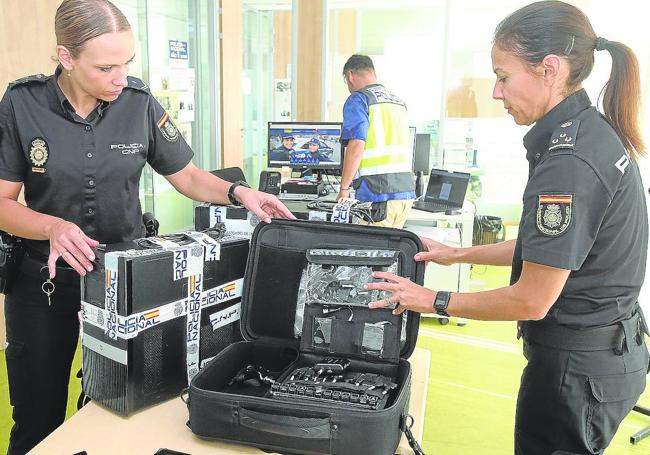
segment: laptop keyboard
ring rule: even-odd
[[[443,212],[452,208],[446,204],[427,201],[417,201],[413,203],[413,208],[417,209],[421,209],[427,211],[432,211]]]

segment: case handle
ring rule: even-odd
[[[189,405],[189,387],[185,388],[180,392],[180,398],[188,407]]]
[[[250,410],[241,407],[239,411],[235,411],[239,416],[240,425],[244,427],[264,432],[283,436],[294,437],[305,439],[330,439],[331,435],[331,430],[329,418],[306,418],[263,413]]]

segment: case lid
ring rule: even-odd
[[[253,232],[244,280],[241,328],[245,340],[259,340],[332,357],[337,355],[356,358],[377,359],[377,354],[367,349],[366,337],[383,338],[386,349],[381,360],[393,361],[409,357],[415,348],[419,324],[419,313],[406,311],[396,317],[390,308],[368,309],[366,301],[379,300],[376,295],[381,291],[374,291],[364,299],[360,284],[374,270],[397,270],[397,274],[423,285],[425,263],[414,261],[413,256],[423,248],[418,236],[406,230],[369,226],[310,221],[274,220],[269,224],[260,223]],[[314,326],[324,318],[333,323],[330,343],[325,350],[314,344]],[[328,275],[334,290],[324,289],[326,281],[318,281],[311,295],[304,289],[310,289],[306,281],[315,274],[309,274],[308,266],[317,274]],[[304,307],[305,321],[301,320],[300,302],[306,303]],[[331,297],[332,303],[323,303],[322,296]],[[397,258],[395,269],[385,268]],[[346,301],[347,288],[353,298]],[[326,256],[333,255],[330,262]]]

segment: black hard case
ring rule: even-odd
[[[313,248],[394,249],[400,252],[400,274],[422,285],[424,276],[424,264],[414,262],[413,257],[422,247],[417,235],[403,230],[365,226],[316,222],[275,220],[267,225],[260,224],[254,231],[245,275],[242,302],[242,330],[245,341],[233,344],[218,355],[192,379],[188,394],[189,426],[196,435],[205,438],[245,444],[284,453],[301,454],[393,454],[399,445],[402,422],[407,411],[410,392],[411,368],[408,358],[415,348],[419,323],[419,313],[405,312],[398,316],[392,315],[391,310],[354,307],[354,323],[348,324],[349,311],[337,311],[337,330],[333,324],[331,352],[319,352],[313,348],[310,339],[310,305],[306,305],[302,338],[294,338],[294,320],[300,278],[306,262],[306,251]],[[333,356],[350,358],[350,371],[371,372],[397,378],[398,388],[385,408],[380,410],[362,410],[341,405],[309,401],[304,402],[224,392],[231,378],[243,367],[250,364],[261,365],[275,373],[311,364],[320,359]],[[387,348],[386,358],[378,359],[361,353],[359,323],[387,320],[395,327],[401,327],[403,317],[407,317],[405,342],[400,341],[400,330],[392,331],[393,350]]]
[[[142,408],[155,404],[178,395],[187,386],[186,355],[186,317],[178,317],[145,330],[136,337],[129,339],[111,339],[100,329],[90,324],[83,324],[83,333],[98,342],[91,350],[84,341],[82,348],[83,376],[84,393],[95,401],[123,415],[127,415]],[[179,300],[188,294],[188,279],[173,280],[173,252],[160,249],[153,255],[120,258],[118,264],[119,273],[117,307],[118,314],[123,316],[154,309],[168,303]],[[203,277],[203,290],[243,277],[248,250],[248,240],[236,240],[221,244],[221,260],[204,262]],[[242,340],[238,321],[224,326],[216,331],[212,329],[209,316],[239,303],[237,298],[201,310],[199,360],[203,362],[234,342]],[[104,309],[105,289],[105,270],[103,266],[105,254],[112,251],[139,249],[133,242],[113,244],[97,250],[97,267],[81,280],[82,300]],[[127,351],[127,364],[115,361],[108,352]]]

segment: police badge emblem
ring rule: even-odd
[[[573,195],[567,194],[540,194],[538,197],[538,204],[536,220],[536,224],[539,231],[543,234],[549,236],[558,236],[565,232],[571,223],[572,215],[572,209]]]
[[[45,165],[49,158],[48,146],[46,142],[43,138],[37,137],[31,141],[31,145],[29,153],[30,160],[33,165],[32,170],[34,172],[41,173],[45,172],[44,164]]]
[[[170,118],[166,111],[157,123],[157,125],[164,139],[170,142],[176,142],[179,134],[177,129]]]

